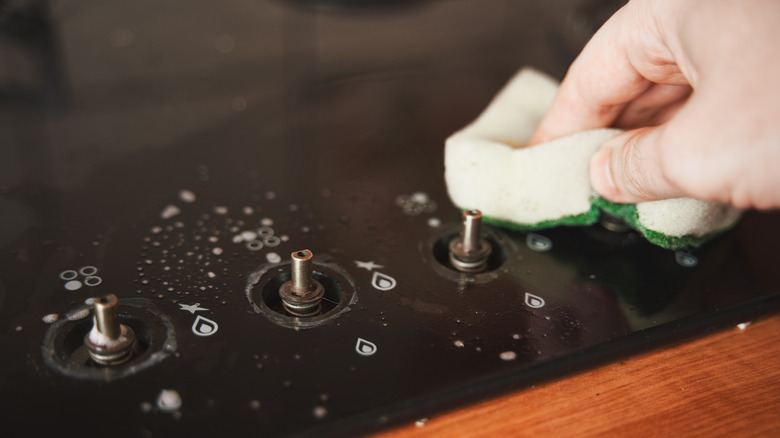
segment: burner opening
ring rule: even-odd
[[[279,293],[291,288],[296,272],[292,268],[292,263],[288,262],[280,264],[268,265],[250,275],[246,291],[248,298],[256,313],[263,314],[267,319],[276,324],[284,327],[296,329],[304,329],[313,328],[324,324],[336,318],[349,311],[351,305],[357,302],[356,285],[343,270],[334,264],[312,263],[311,270],[312,283],[319,285],[322,290],[318,311],[309,313],[299,312],[296,307],[291,308],[289,300],[291,294]],[[299,251],[292,254],[301,257],[305,256]]]

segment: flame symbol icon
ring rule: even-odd
[[[392,289],[396,287],[397,283],[395,279],[388,275],[375,271],[373,275],[371,283],[374,288],[381,291],[387,291]]]
[[[376,344],[361,338],[358,338],[355,348],[357,353],[363,356],[370,356],[376,353],[377,349]]]
[[[192,326],[192,332],[198,336],[210,336],[216,333],[218,329],[218,324],[214,321],[204,317],[198,315],[194,322]]]
[[[538,296],[529,293],[525,293],[525,302],[529,307],[534,308],[539,308],[544,307],[546,303],[544,299]]]

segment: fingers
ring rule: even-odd
[[[632,15],[626,6],[610,18],[588,43],[570,68],[560,86],[557,95],[531,140],[531,144],[541,143],[584,130],[610,126],[622,111],[625,105],[643,94],[652,84],[643,77],[631,63],[627,53],[627,33],[625,29]]]
[[[568,71],[551,106],[531,139],[531,144],[548,141],[583,130],[613,126],[630,104],[629,116],[641,115],[637,109],[651,110],[653,104],[674,108],[671,102],[683,100],[689,89],[689,82],[683,73],[671,48],[666,45],[665,30],[657,26],[664,26],[668,19],[649,20],[650,16],[658,16],[658,3],[651,1],[632,1],[615,13],[590,40]],[[670,114],[657,107],[659,113],[650,115],[653,120],[668,118]],[[638,98],[638,105],[633,103]]]
[[[682,191],[668,180],[664,172],[662,153],[658,143],[665,125],[657,127],[642,128],[622,133],[603,145],[593,156],[590,163],[590,174],[591,184],[595,191],[608,200],[621,203],[635,203],[683,196]]]
[[[653,84],[648,90],[636,99],[625,106],[622,112],[613,123],[613,127],[624,129],[632,129],[640,127],[659,125],[668,121],[687,102],[692,90],[690,86],[686,85]]]

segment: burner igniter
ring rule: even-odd
[[[122,364],[131,358],[136,341],[135,334],[131,328],[120,322],[118,312],[118,298],[113,294],[92,298],[92,304],[94,311],[94,326],[84,338],[84,344],[92,360],[99,365],[108,366]]]
[[[291,280],[284,283],[279,289],[279,293],[283,306],[287,312],[295,316],[305,317],[316,316],[321,312],[321,301],[324,295],[324,288],[322,284],[313,278],[312,260],[313,256],[311,250],[306,249],[291,253]]]
[[[454,268],[462,272],[471,273],[475,273],[483,271],[486,267],[488,259],[492,251],[491,244],[482,237],[481,229],[482,221],[482,213],[478,210],[467,210],[462,213],[462,225],[460,234],[452,239],[449,244],[449,258],[451,263]]]

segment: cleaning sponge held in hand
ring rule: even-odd
[[[742,212],[729,206],[686,198],[681,198],[636,204],[614,204],[598,197],[590,187],[588,170],[590,158],[599,146],[620,132],[614,128],[585,131],[542,144],[525,146],[555,97],[558,85],[552,78],[530,69],[524,69],[513,78],[474,122],[447,139],[445,153],[445,178],[451,200],[460,208],[481,210],[486,221],[516,229],[538,229],[562,225],[589,225],[595,223],[603,212],[621,218],[655,244],[672,249],[698,246],[713,236],[735,224]]]

